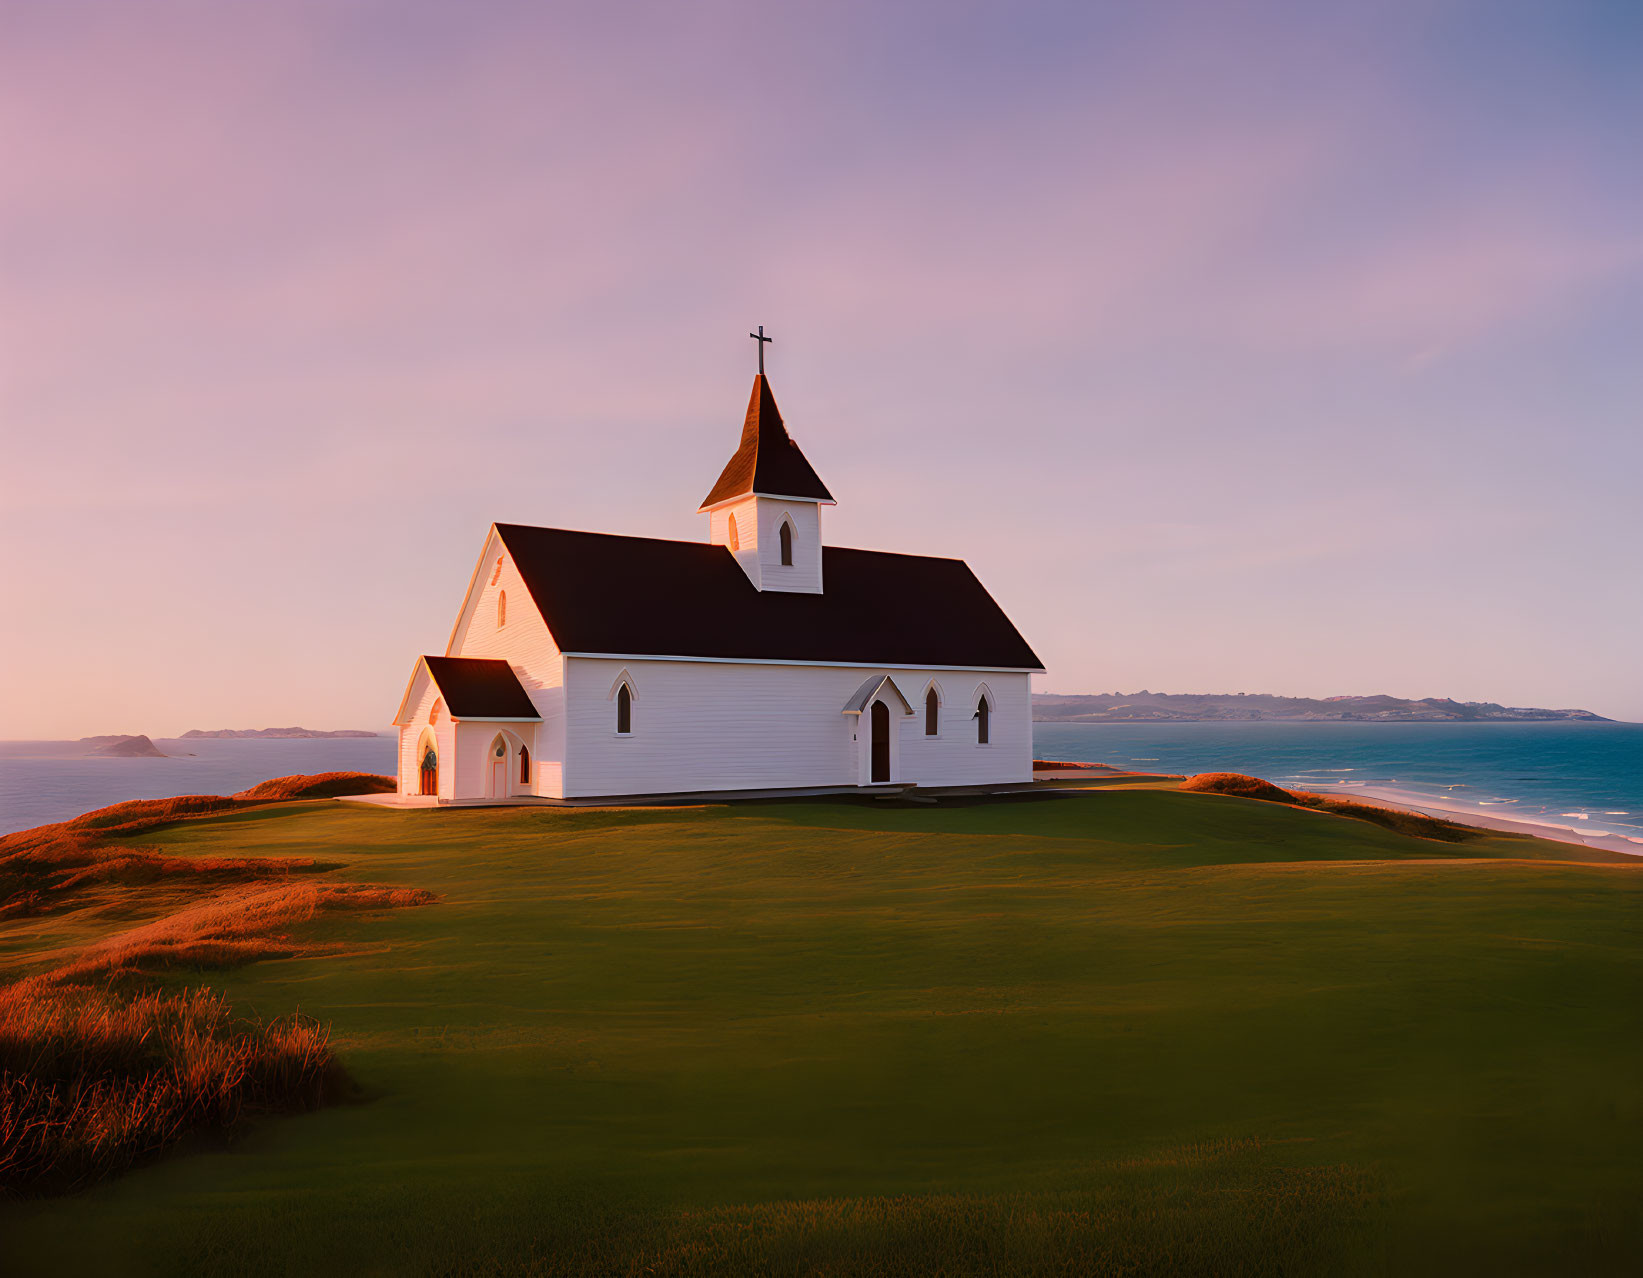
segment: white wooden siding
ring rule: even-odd
[[[437,688],[429,677],[426,668],[419,662],[410,692],[410,713],[408,722],[400,728],[399,771],[399,790],[401,794],[414,795],[420,793],[420,755],[418,747],[434,703],[440,700]],[[448,799],[454,796],[455,772],[455,739],[449,714],[442,711],[439,723],[433,725],[436,752],[439,758],[439,796]]]
[[[820,593],[824,590],[819,505],[813,502],[789,501],[751,496],[710,513],[710,542],[729,547],[728,526],[731,515],[736,518],[739,549],[733,554],[756,588],[766,591]],[[779,528],[785,519],[793,524],[793,565],[781,565]]]
[[[493,531],[488,539],[470,596],[465,600],[446,656],[507,660],[543,721],[532,738],[529,725],[509,725],[516,730],[522,729],[533,758],[531,793],[562,798],[561,766],[565,756],[564,672],[562,655],[499,536]],[[507,592],[506,625],[497,627],[497,595]],[[503,563],[500,576],[493,585],[498,559]],[[479,771],[477,783],[482,795],[485,778]]]
[[[868,726],[841,712],[847,700],[874,671],[866,668],[635,660],[573,657],[565,659],[566,746],[563,793],[568,797],[681,791],[863,784],[867,778]],[[897,736],[895,779],[932,786],[1030,781],[1032,758],[1030,676],[1020,673],[886,669],[916,711],[911,717],[892,706],[892,730]],[[616,734],[613,687],[625,669],[635,689],[631,735]],[[945,690],[939,737],[923,736],[922,696],[932,677]],[[983,683],[994,695],[990,745],[977,745],[973,697]]]

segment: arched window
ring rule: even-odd
[[[503,564],[503,559],[499,558],[496,562],[490,584],[495,585],[499,579]]]
[[[732,513],[728,518],[728,524],[727,539],[729,548],[734,552],[739,551],[739,539],[736,518]]]
[[[925,736],[938,736],[940,699],[933,685],[927,692],[925,699]]]
[[[631,734],[631,705],[632,699],[630,690],[624,682],[617,690],[616,701],[616,733],[621,734]]]
[[[440,720],[444,705],[442,698],[436,698],[429,712],[429,725],[436,725]]]
[[[521,746],[519,753],[519,782],[523,785],[530,783],[530,755],[527,747]]]
[[[978,702],[975,718],[977,723],[977,743],[981,745],[989,744],[990,703],[984,694]]]
[[[497,628],[503,628],[506,624],[506,612],[507,600],[505,590],[498,593],[497,604]]]
[[[793,566],[793,532],[792,525],[785,520],[781,524],[779,533],[780,545],[780,561],[783,566]]]

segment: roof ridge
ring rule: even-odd
[[[506,528],[529,532],[569,533],[576,535],[609,538],[618,540],[651,542],[660,544],[697,546],[707,549],[728,549],[722,545],[688,538],[668,538],[604,532],[534,524],[494,523],[499,532]],[[968,564],[964,557],[952,555],[936,555],[861,547],[824,544],[822,548],[823,553],[842,551],[855,554],[891,556],[903,558]]]
[[[701,546],[708,548],[724,549],[714,543],[685,538],[669,538],[617,533],[543,525],[534,525],[498,522],[493,524],[500,534],[504,528],[530,532],[570,533],[575,535],[608,538],[629,541],[643,541],[664,544]]]

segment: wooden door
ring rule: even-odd
[[[434,751],[430,749],[425,754],[421,764],[420,775],[420,794],[424,796],[437,796],[438,790],[438,771],[437,756]]]
[[[888,707],[881,701],[874,701],[871,710],[871,781],[875,783],[890,782],[890,716]]]

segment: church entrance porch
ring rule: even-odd
[[[855,753],[856,785],[879,786],[896,784],[901,774],[900,726],[913,715],[912,707],[891,676],[882,674],[869,677],[842,708],[851,723],[852,748]]]

